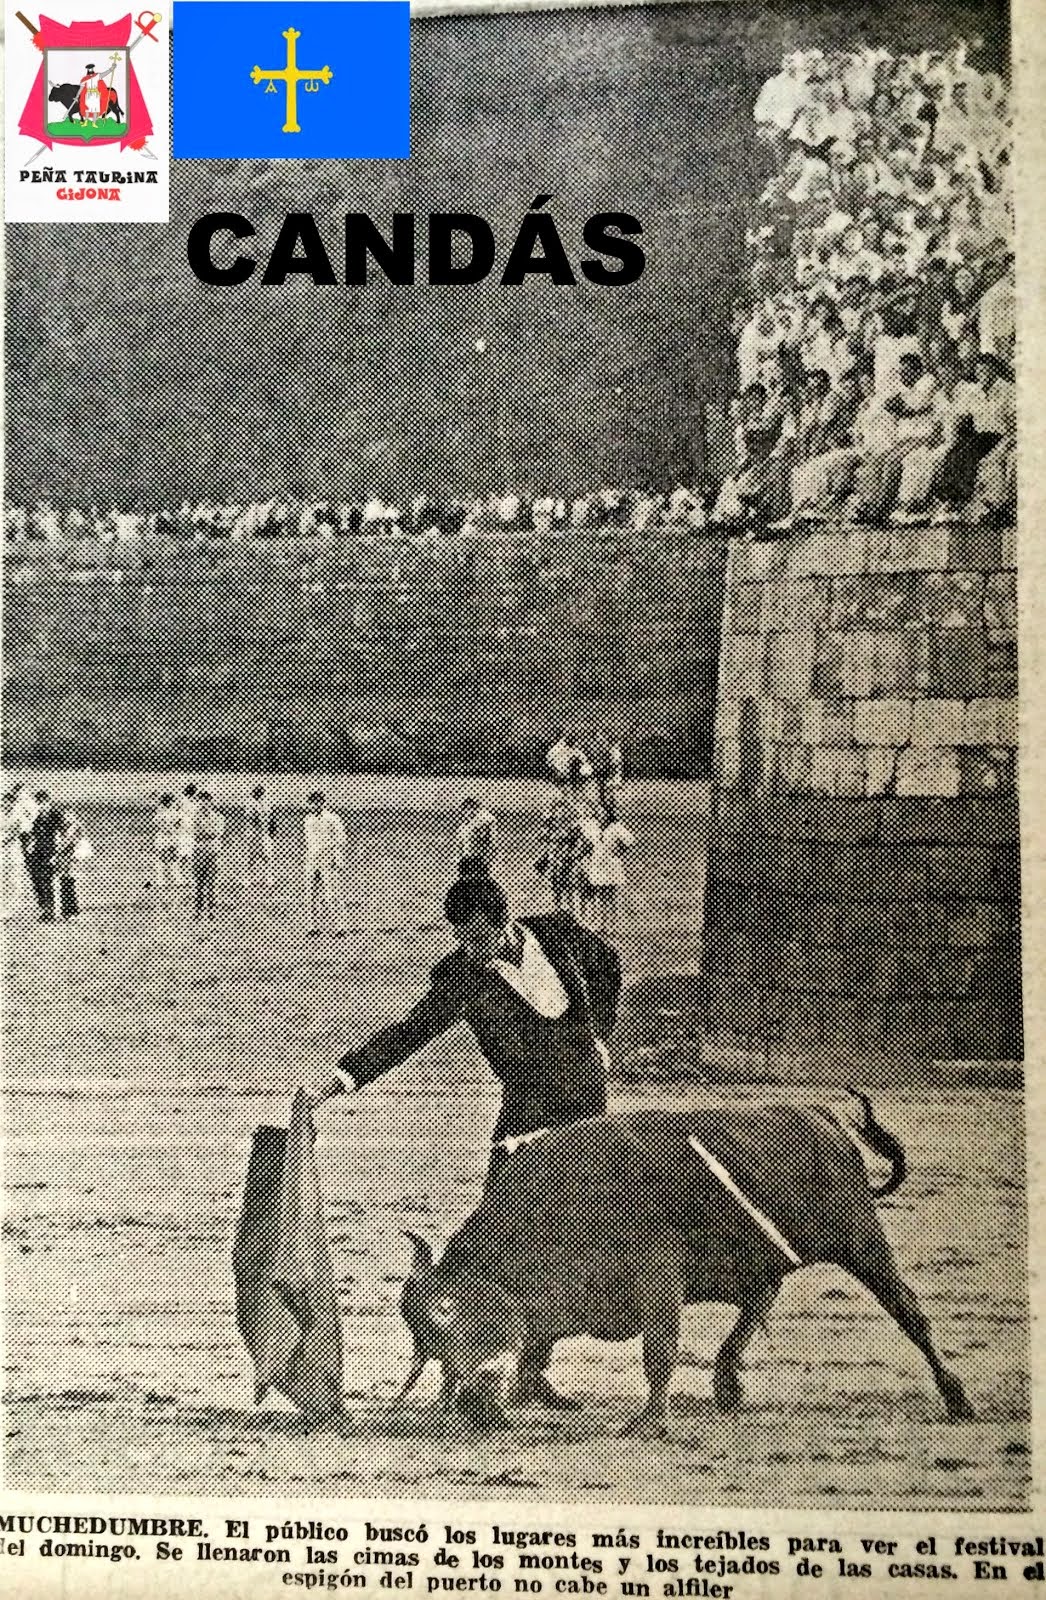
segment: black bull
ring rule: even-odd
[[[656,1438],[665,1430],[667,1389],[677,1363],[682,1309],[688,1304],[717,1301],[738,1305],[739,1316],[714,1360],[713,1392],[718,1409],[731,1412],[741,1404],[740,1360],[752,1335],[768,1314],[784,1276],[814,1262],[838,1264],[869,1289],[926,1358],[951,1420],[974,1416],[960,1380],[941,1363],[915,1295],[902,1278],[876,1212],[875,1199],[897,1188],[906,1172],[902,1145],[877,1123],[866,1099],[860,1139],[892,1164],[889,1180],[873,1190],[856,1142],[829,1111],[784,1105],[604,1116],[556,1129],[516,1151],[489,1184],[480,1206],[453,1237],[437,1266],[427,1244],[413,1235],[416,1256],[400,1304],[415,1341],[415,1362],[402,1394],[407,1394],[430,1358],[442,1362],[445,1399],[481,1426],[505,1426],[497,1367],[516,1354],[520,1395],[543,1394],[541,1374],[555,1340],[586,1334],[610,1341],[641,1336],[649,1400],[625,1432]]]
[[[51,84],[48,98],[49,102],[63,105],[67,112],[69,121],[74,120],[74,115],[83,120],[80,110],[80,85],[68,84]],[[123,121],[123,112],[119,104],[117,92],[110,86],[102,85],[102,94],[105,98],[105,103],[101,107],[100,114],[104,116],[113,115],[117,121]]]

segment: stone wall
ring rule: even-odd
[[[958,1059],[1017,1059],[1021,1043],[1015,535],[1012,531],[977,527],[822,529],[777,542],[733,541],[729,559],[718,689],[712,831],[706,897],[703,964],[706,1048],[738,1047],[759,1053],[886,1055]]]

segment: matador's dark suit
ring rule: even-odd
[[[341,1059],[337,1067],[360,1087],[402,1062],[460,1020],[468,1023],[504,1092],[494,1136],[495,1141],[595,1116],[606,1111],[606,1065],[600,1042],[608,1038],[614,1025],[621,985],[620,961],[615,951],[566,913],[550,913],[516,919],[516,925],[531,932],[561,982],[567,998],[567,1008],[560,1017],[548,1017],[535,1010],[495,968],[478,966],[459,948],[440,961],[432,970],[428,991],[402,1020],[381,1030]],[[493,1165],[501,1153],[496,1145]]]

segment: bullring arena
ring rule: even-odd
[[[447,939],[437,926],[448,849],[443,819],[457,785],[344,779],[334,791],[349,816],[367,811],[367,845],[354,860],[350,942],[305,951],[292,846],[279,856],[272,912],[259,919],[234,898],[210,937],[160,917],[142,891],[134,832],[150,777],[124,777],[119,807],[108,779],[95,779],[81,808],[99,848],[80,926],[19,930],[7,975],[8,1479],[54,1491],[73,1470],[80,1486],[236,1494],[663,1500],[684,1490],[702,1503],[1005,1507],[1022,1503],[1028,1480],[1021,1097],[967,1067],[913,1086],[902,1069],[876,1097],[877,1112],[907,1141],[912,1177],[883,1209],[884,1223],[946,1354],[962,1372],[979,1414],[975,1425],[947,1425],[920,1359],[865,1292],[840,1272],[811,1268],[791,1279],[746,1363],[747,1408],[733,1420],[713,1412],[709,1366],[729,1314],[724,1306],[688,1312],[669,1443],[643,1447],[615,1438],[641,1392],[637,1347],[584,1341],[561,1347],[552,1375],[585,1403],[577,1415],[519,1412],[511,1434],[488,1441],[451,1433],[432,1405],[435,1377],[400,1411],[389,1410],[411,1354],[395,1302],[411,1256],[403,1228],[442,1244],[475,1203],[497,1096],[468,1034],[454,1035],[324,1120],[319,1150],[346,1340],[347,1420],[342,1431],[311,1433],[293,1413],[252,1409],[250,1363],[233,1326],[229,1251],[253,1127],[286,1119],[291,1094],[373,1024],[396,1016]],[[632,980],[691,964],[701,900],[700,844],[710,821],[704,785],[638,784],[632,806],[639,846],[620,944]],[[789,1094],[843,1104],[841,1091],[632,1079],[614,1084],[613,1108]],[[505,880],[516,905],[533,904],[533,785],[496,786],[491,795],[504,822]],[[273,791],[296,799],[301,784],[283,778]]]

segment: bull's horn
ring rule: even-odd
[[[404,1230],[404,1236],[412,1242],[414,1249],[414,1254],[410,1273],[414,1275],[432,1267],[435,1262],[431,1245],[423,1238],[412,1231]]]

